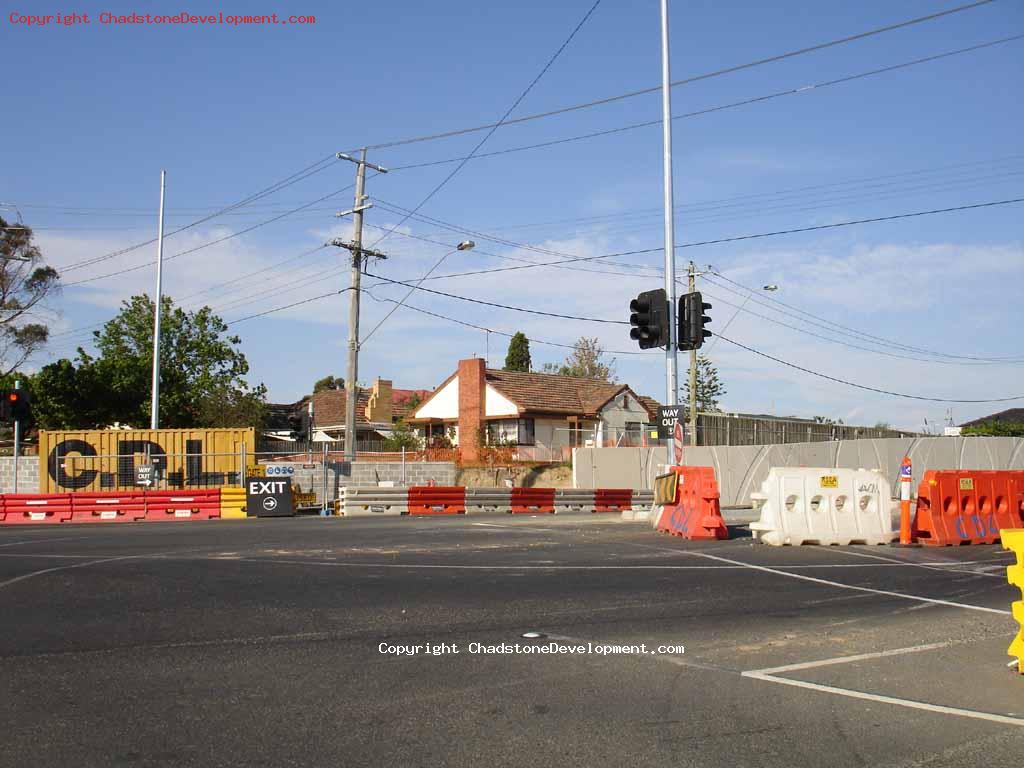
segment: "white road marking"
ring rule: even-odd
[[[986,564],[982,561],[975,560],[969,561],[958,561],[954,560],[938,561],[915,562],[861,552],[838,550],[832,550],[839,554],[871,559],[943,572],[956,572],[974,576],[1004,579],[1005,577],[1005,566]],[[1001,569],[1004,573],[1000,574],[994,571]],[[977,566],[972,569],[968,566]]]
[[[129,555],[124,556],[94,560],[63,566],[59,566],[32,572],[25,574],[0,582],[0,588],[2,588],[30,578],[60,571],[73,569],[111,562],[129,559],[138,559],[153,556],[147,555]]]
[[[780,673],[848,663],[933,650],[953,646],[953,642],[948,641],[939,643],[923,644],[910,647],[846,656],[834,657],[822,660],[792,664],[769,668],[763,668],[742,673],[747,676],[754,674],[774,675]]]
[[[845,656],[747,671],[740,673],[744,677],[847,697],[933,712],[989,721],[1009,725],[1024,726],[1024,719],[993,713],[934,704],[914,700],[888,696],[787,678],[778,675],[784,673],[916,653],[939,649],[964,644],[964,642],[946,642],[926,644],[884,651]],[[972,642],[990,638],[975,638]]]
[[[681,553],[735,565],[739,565],[751,569],[838,588],[881,595],[919,602],[1004,615],[1011,615],[1011,611],[1006,610],[936,599],[903,593],[846,584],[790,572],[761,565],[757,565],[705,553],[688,550],[675,550]]]
[[[46,543],[56,541],[79,540],[87,537],[62,537],[48,538],[41,536],[33,539],[17,541],[0,544],[0,547],[9,547],[24,544]]]
[[[927,711],[989,721],[1009,725],[1024,726],[1024,719],[967,709],[952,707],[869,693],[848,689],[773,676],[761,673],[743,672],[743,676],[770,682],[852,698],[888,704]]]
[[[512,565],[434,564],[416,563],[384,563],[286,559],[277,557],[242,557],[226,558],[218,556],[183,558],[184,559],[220,560],[234,562],[244,562],[274,564],[309,565],[352,568],[411,569],[480,570],[487,571],[562,570],[566,571],[617,570],[709,571],[740,570],[752,567],[738,562],[734,565],[716,566],[655,565],[544,565],[534,564]],[[803,564],[777,566],[790,569],[810,569],[827,568],[854,569],[899,567],[894,564],[829,564],[811,565]],[[811,578],[779,572],[797,578]],[[957,607],[976,607],[953,603]],[[837,584],[829,581],[821,581],[827,584]],[[1009,610],[996,612],[1009,614]],[[863,589],[867,588],[847,587],[853,589]],[[996,610],[992,609],[976,608],[980,610]]]

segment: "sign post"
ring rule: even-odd
[[[684,442],[682,424],[680,421],[676,421],[673,431],[673,457],[675,466],[681,466],[683,458],[683,446]]]
[[[669,439],[673,437],[675,425],[682,419],[682,406],[660,406],[658,414],[658,439]]]
[[[901,462],[899,474],[900,496],[900,531],[899,546],[907,547],[914,546],[912,538],[911,527],[910,505],[912,490],[912,463],[909,457],[905,456]]]
[[[254,477],[247,478],[246,485],[246,507],[248,516],[267,517],[294,516],[291,476],[262,478]]]

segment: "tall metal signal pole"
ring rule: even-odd
[[[160,205],[158,225],[155,308],[154,314],[153,351],[151,395],[151,418],[150,429],[155,430],[159,428],[159,407],[160,373],[162,294],[162,272],[164,229],[164,211],[166,171],[161,170]]]
[[[689,387],[689,414],[690,436],[689,442],[691,446],[697,446],[697,349],[690,349]],[[691,260],[688,271],[688,292],[693,293],[696,289],[696,270],[695,266]]]
[[[351,253],[349,324],[347,369],[345,385],[346,395],[345,434],[344,452],[346,461],[354,461],[356,456],[356,410],[358,394],[357,382],[359,341],[360,289],[363,255],[383,256],[375,252],[364,251],[362,244],[363,211],[370,206],[365,204],[365,171],[368,166],[379,173],[387,173],[387,169],[366,162],[366,149],[363,148],[358,160],[344,153],[337,153],[337,157],[355,163],[357,167],[355,187],[354,206],[351,212],[353,216],[353,236],[350,245],[335,240],[332,244],[347,248]],[[337,215],[343,216],[350,212],[344,212]]]
[[[677,351],[678,331],[676,319],[677,302],[674,251],[674,222],[672,140],[669,39],[668,0],[661,0],[662,86],[663,129],[664,233],[664,268],[665,289],[668,300],[668,314],[669,336],[666,351],[666,405],[675,406],[678,402],[677,367]],[[674,464],[672,440],[668,442],[666,463]]]

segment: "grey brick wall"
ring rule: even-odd
[[[18,463],[18,493],[38,493],[40,485],[39,480],[39,456],[21,456]],[[14,457],[0,457],[0,493],[14,493]]]

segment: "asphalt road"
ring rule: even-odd
[[[1005,583],[1009,554],[994,546],[907,550],[882,547],[769,548],[742,538],[714,543],[685,542],[609,516],[310,519],[0,528],[0,766],[576,766],[1020,766],[1024,748],[1024,677],[1007,670],[1006,648],[1016,628],[1008,609],[1019,594]],[[645,647],[606,653],[608,645]],[[444,653],[427,654],[424,647],[444,645]]]

